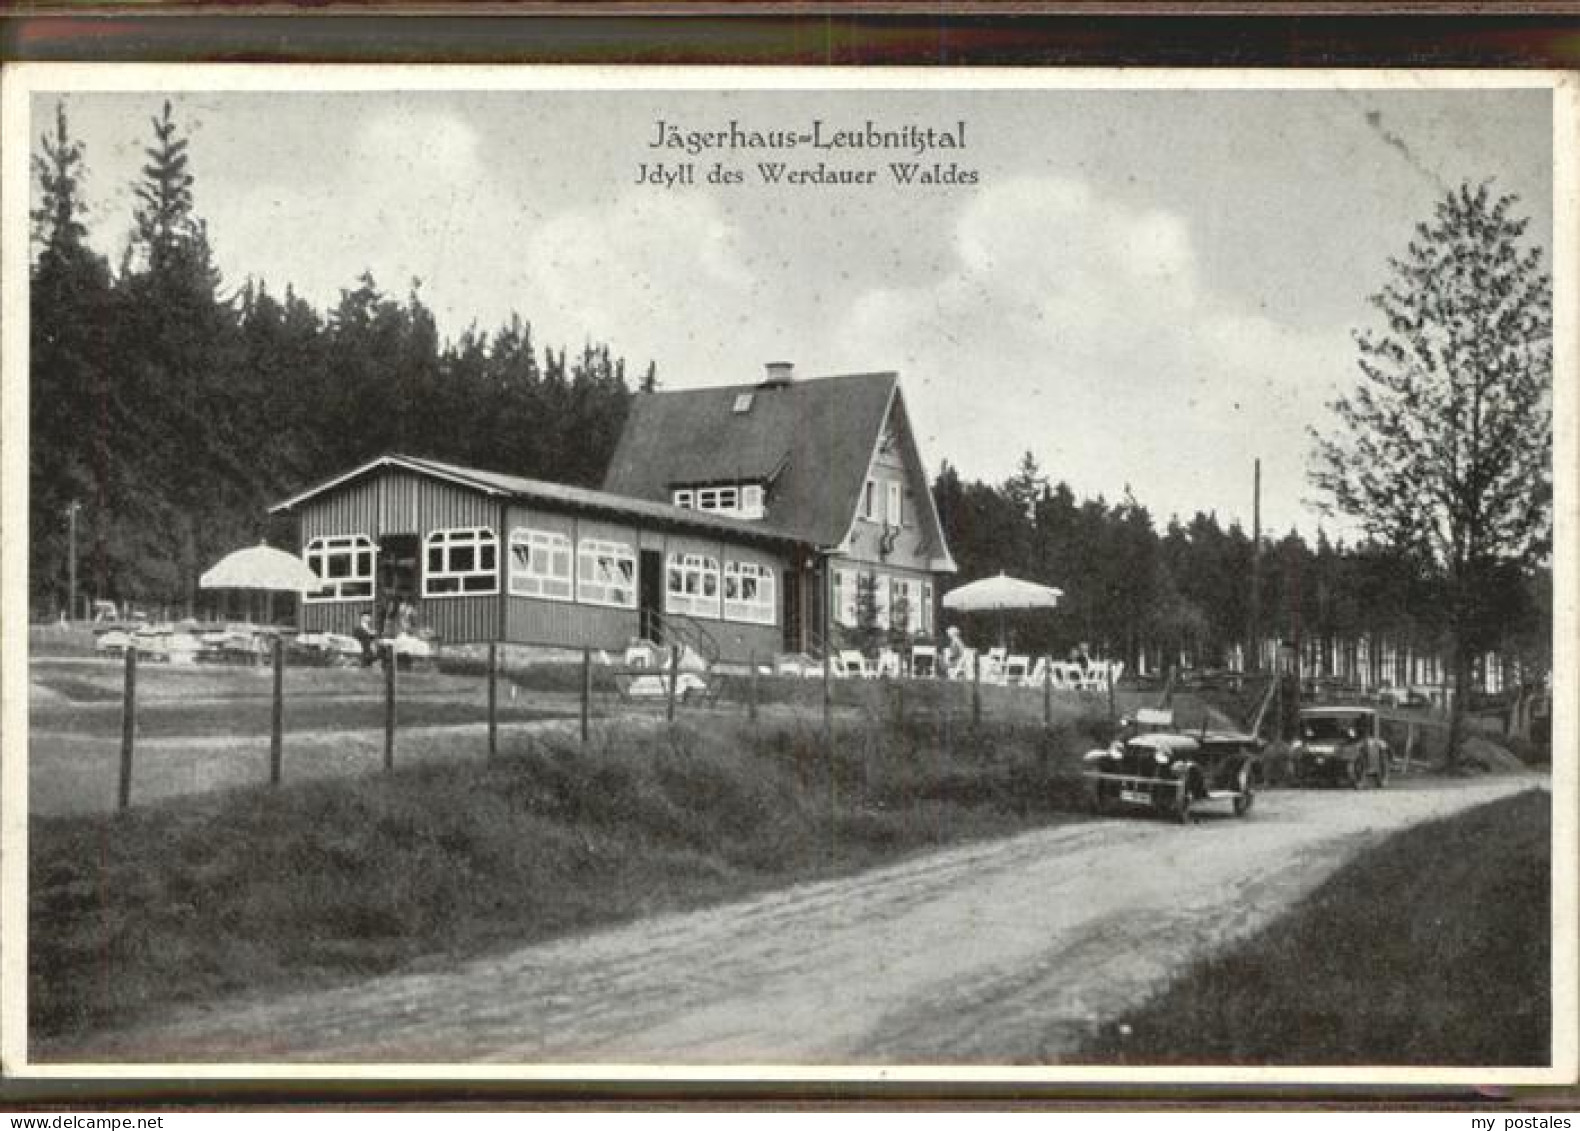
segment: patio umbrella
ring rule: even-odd
[[[1004,643],[1004,613],[1008,611],[1055,608],[1063,594],[1063,590],[1011,577],[1001,571],[998,576],[979,579],[946,593],[941,600],[944,608],[966,613],[995,611],[999,613],[1000,645]]]
[[[199,584],[202,589],[228,589],[270,592],[282,591],[299,593],[318,589],[323,582],[298,556],[261,544],[236,551],[226,556],[200,577]]]

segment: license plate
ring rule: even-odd
[[[1119,795],[1121,801],[1131,803],[1150,804],[1152,799],[1150,794],[1144,791],[1129,789],[1121,789]]]

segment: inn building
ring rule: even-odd
[[[691,642],[711,659],[738,662],[785,652],[824,652],[825,624],[854,626],[859,578],[869,577],[881,626],[898,622],[915,635],[933,635],[939,578],[954,571],[895,373],[856,374],[797,381],[789,364],[775,363],[754,383],[637,394],[600,491],[398,454],[375,458],[277,504],[272,513],[296,518],[300,552],[324,585],[302,599],[301,630],[350,632],[364,612],[377,616],[400,601],[414,605],[420,623],[445,643],[497,642],[566,647],[618,648],[637,638]]]

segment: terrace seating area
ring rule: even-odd
[[[134,649],[140,660],[177,665],[212,664],[262,664],[270,662],[275,638],[284,639],[288,666],[352,666],[361,662],[362,646],[353,636],[328,632],[300,633],[294,628],[245,621],[203,622],[190,618],[179,621],[104,622],[94,627],[96,654],[117,658]],[[437,659],[438,646],[433,640],[421,634],[404,633],[382,642],[404,666],[422,665]]]
[[[878,679],[914,679],[970,681],[979,677],[982,684],[1011,687],[1040,687],[1047,683],[1055,690],[1074,692],[1105,692],[1111,682],[1117,684],[1126,670],[1123,661],[1093,661],[1082,663],[1020,653],[1010,653],[1004,647],[981,651],[967,648],[953,663],[932,644],[918,644],[905,651],[884,647],[869,655],[853,648],[834,651],[829,660],[829,675],[835,679],[869,680]],[[823,678],[823,663],[817,656],[806,653],[782,653],[763,672],[794,677]]]

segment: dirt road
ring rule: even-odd
[[[103,1036],[88,1048],[34,1050],[39,1059],[202,1061],[602,1062],[623,1064],[1054,1063],[1097,1024],[1146,999],[1188,961],[1264,925],[1361,848],[1395,830],[1546,782],[1524,775],[1459,782],[1398,782],[1385,792],[1269,791],[1244,821],[1209,813],[1191,828],[1145,819],[1095,821],[942,852],[851,878],[806,886],[705,911],[661,917],[435,972],[392,975],[338,990],[257,1001],[229,1001],[138,1031]]]

